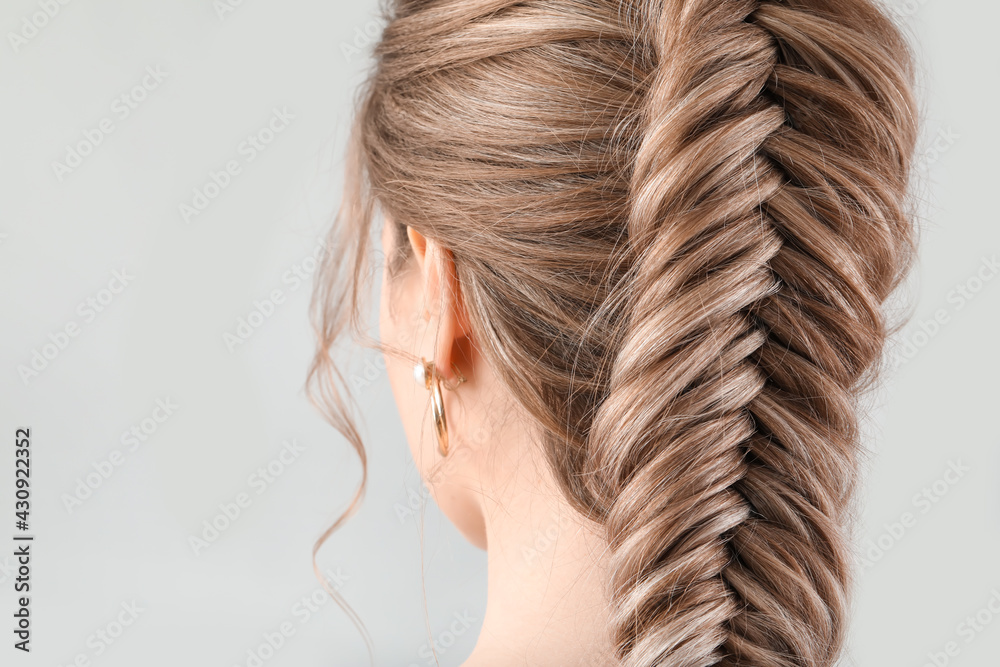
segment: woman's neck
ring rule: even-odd
[[[598,529],[572,509],[548,471],[548,466],[536,448],[522,450],[508,441],[509,466],[500,464],[482,496],[488,545],[488,590],[487,607],[478,642],[463,667],[509,667],[527,665],[534,667],[599,666],[616,665],[609,633],[609,609],[604,588],[607,575],[606,544]],[[528,465],[525,457],[543,459]]]

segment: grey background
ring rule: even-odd
[[[264,665],[363,665],[367,657],[361,636],[332,602],[305,616],[299,601],[319,588],[309,565],[312,543],[350,499],[361,468],[347,446],[308,404],[301,389],[313,346],[306,316],[309,283],[296,285],[287,272],[306,264],[336,205],[352,100],[377,23],[375,1],[246,0],[221,15],[212,0],[162,2],[70,1],[23,45],[10,42],[44,1],[7,0],[0,9],[0,203],[0,433],[5,446],[0,457],[0,607],[3,665],[69,665],[81,654],[94,665],[247,665],[264,638],[287,621],[295,631]],[[912,0],[893,5],[900,21],[918,42],[925,124],[918,191],[923,239],[910,305],[915,316],[895,344],[901,362],[871,401],[866,428],[870,450],[858,527],[860,571],[847,665],[924,665],[955,642],[943,665],[994,666],[1000,651],[1000,619],[987,606],[1000,610],[1000,457],[998,451],[1000,280],[983,260],[1000,255],[997,213],[997,4]],[[362,510],[322,549],[319,565],[339,576],[340,590],[372,632],[378,665],[426,665],[428,641],[437,640],[441,665],[459,665],[474,645],[485,605],[485,554],[470,547],[424,497],[376,354],[352,354],[356,394],[366,418],[372,482]],[[33,428],[33,652],[28,656],[12,649],[13,430]],[[242,171],[188,224],[177,209],[233,158]],[[59,180],[52,166],[107,117],[115,127],[72,173]],[[276,288],[284,299],[243,344],[228,349],[224,337]],[[242,141],[266,126],[275,106],[295,117],[251,163],[238,149]],[[196,554],[189,541],[243,492],[252,500],[214,541]],[[158,398],[180,406],[133,452],[121,443],[121,434],[152,416]],[[159,66],[166,78],[122,119],[111,104],[142,81],[147,66]],[[18,371],[72,322],[80,331],[25,383]],[[118,449],[121,463],[78,504],[68,508],[65,499]],[[254,474],[294,439],[302,452],[263,488]],[[133,601],[143,611],[109,646],[95,638]],[[102,294],[117,269],[133,278],[121,293]],[[91,320],[80,302],[111,298]],[[966,618],[990,619],[976,632]],[[927,487],[935,502],[918,496]]]

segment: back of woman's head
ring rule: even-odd
[[[832,665],[845,635],[851,559],[847,525],[858,450],[856,393],[874,375],[886,336],[882,304],[906,271],[914,243],[904,204],[915,131],[908,50],[893,24],[868,0],[400,0],[393,4],[357,120],[354,173],[317,296],[322,338],[314,376],[325,375],[328,345],[358,311],[354,277],[366,261],[373,201],[397,224],[406,224],[450,250],[476,345],[542,433],[546,455],[570,503],[603,526],[610,549],[614,641],[624,665],[695,667],[710,665]]]

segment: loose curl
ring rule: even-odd
[[[583,515],[603,526],[611,553],[612,636],[624,667],[737,665],[822,667],[834,664],[844,642],[851,579],[849,516],[858,463],[858,395],[875,378],[888,330],[882,306],[910,267],[915,233],[907,212],[907,184],[917,128],[908,45],[891,22],[870,0],[396,0],[391,10],[357,117],[346,196],[313,295],[319,348],[309,376],[310,394],[365,459],[330,347],[347,328],[358,332],[375,207],[451,250],[476,345],[544,435],[541,444],[569,502]]]

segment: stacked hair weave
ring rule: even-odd
[[[834,665],[844,643],[850,588],[849,514],[859,451],[857,398],[875,374],[888,331],[882,305],[907,272],[913,249],[913,226],[907,214],[907,184],[916,131],[909,51],[893,23],[869,0],[399,0],[393,4],[356,120],[351,178],[313,301],[320,343],[309,384],[363,457],[328,349],[361,312],[359,294],[375,207],[451,249],[476,344],[544,435],[541,444],[571,504],[604,528],[612,554],[613,635],[623,666],[819,666]]]

